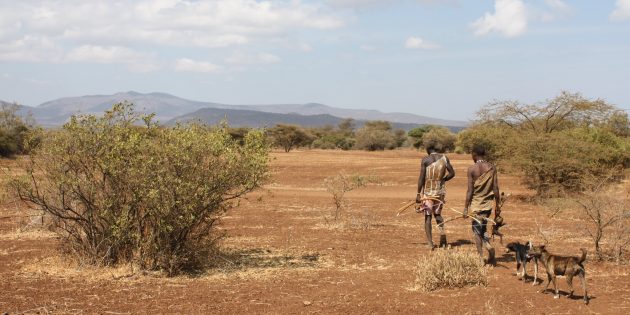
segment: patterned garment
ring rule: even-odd
[[[423,192],[425,196],[440,198],[443,198],[446,192],[445,191],[444,178],[446,174],[447,166],[448,162],[446,156],[442,154],[442,157],[426,167],[425,174],[425,179],[424,188]]]

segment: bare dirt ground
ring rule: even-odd
[[[56,236],[39,228],[38,217],[24,218],[24,212],[6,198],[0,212],[0,311],[12,314],[22,313],[131,314],[145,313],[222,314],[262,313],[281,314],[313,313],[332,314],[398,313],[461,314],[572,314],[579,313],[630,314],[630,266],[593,262],[590,255],[586,263],[588,287],[592,299],[588,307],[582,303],[579,281],[575,281],[577,299],[554,299],[551,293],[536,293],[541,287],[517,280],[513,256],[505,255],[497,238],[498,266],[489,269],[489,286],[441,290],[430,293],[414,291],[415,270],[421,257],[430,254],[426,245],[421,216],[410,210],[400,217],[395,216],[396,209],[414,197],[421,153],[409,150],[383,152],[300,151],[273,154],[271,183],[251,195],[224,218],[221,228],[228,234],[222,244],[226,251],[223,266],[200,275],[169,278],[135,274],[127,267],[112,269],[96,269],[65,261],[59,253]],[[504,243],[516,240],[542,242],[542,235],[548,238],[550,252],[578,256],[580,246],[592,250],[582,222],[567,214],[551,217],[548,210],[526,201],[531,192],[522,187],[515,176],[500,174],[501,189],[516,196],[505,205],[503,213],[506,222]],[[349,207],[339,222],[331,221],[333,206],[331,196],[323,186],[324,179],[342,172],[349,174],[376,175],[383,181],[348,193]],[[472,163],[467,155],[451,155],[457,175],[448,185],[447,207],[462,208],[465,195],[465,169]],[[447,224],[448,243],[464,250],[473,250],[470,222],[460,219]],[[558,282],[561,290],[567,292],[567,284],[561,277]],[[445,218],[457,216],[455,212],[445,210]],[[539,279],[545,277],[542,265]],[[531,263],[527,274],[534,274]]]

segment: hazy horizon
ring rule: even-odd
[[[0,18],[0,99],[34,106],[57,98],[134,91],[142,93],[161,92],[191,100],[229,104],[295,104],[318,103],[341,108],[378,110],[382,112],[405,112],[443,119],[470,120],[481,106],[495,99],[507,99],[528,102],[542,101],[559,94],[561,90],[581,93],[588,98],[602,98],[624,109],[630,108],[630,95],[626,87],[630,77],[630,0],[603,1],[523,0],[466,1],[460,0],[319,0],[285,1],[227,0],[203,1],[166,0],[160,1],[55,1],[31,0],[15,2],[1,1]]]

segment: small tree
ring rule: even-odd
[[[226,127],[213,128],[192,124],[163,129],[152,122],[152,116],[141,116],[134,111],[131,104],[121,103],[116,105],[102,117],[91,116],[75,116],[60,130],[46,133],[40,146],[33,151],[26,166],[27,176],[12,181],[12,185],[20,198],[40,208],[53,217],[55,230],[61,235],[65,247],[91,263],[108,265],[131,261],[141,269],[164,270],[173,274],[183,269],[200,267],[210,250],[217,221],[231,206],[231,202],[259,186],[267,175],[268,150],[262,131],[251,131],[244,136],[242,146],[232,139]]]
[[[17,113],[20,108],[20,105],[0,102],[0,156],[5,157],[9,157],[18,154],[26,153],[24,144],[29,133],[33,128],[33,124],[27,121]]]
[[[417,149],[419,149],[422,145],[423,135],[433,127],[429,125],[429,126],[416,127],[408,131],[407,135],[412,139],[412,146]]]
[[[426,147],[428,143],[432,142],[437,144],[439,149],[445,152],[452,151],[455,147],[456,136],[447,128],[437,126],[439,127],[433,127],[428,131],[424,133],[422,138],[423,144]]]
[[[525,183],[531,188],[537,191],[538,196],[549,197],[560,195],[566,192],[578,192],[586,189],[583,181],[584,175],[591,174],[602,177],[607,169],[630,165],[630,139],[622,132],[613,132],[611,126],[627,126],[624,116],[613,106],[599,99],[593,100],[587,99],[578,94],[564,92],[554,98],[537,104],[523,104],[512,101],[493,102],[478,112],[479,119],[474,126],[462,132],[459,137],[458,144],[467,150],[474,143],[486,144],[492,157],[523,173]]]
[[[305,130],[298,126],[292,125],[279,124],[269,130],[269,132],[276,144],[284,149],[287,153],[295,147],[309,144],[313,140],[312,136],[308,134]]]

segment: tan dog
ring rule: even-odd
[[[528,251],[528,256],[538,258],[546,268],[548,281],[545,289],[538,292],[545,292],[548,288],[549,284],[553,281],[555,293],[554,298],[559,298],[558,288],[556,281],[556,276],[566,276],[570,291],[568,297],[572,297],[574,290],[572,284],[572,280],[574,276],[578,276],[582,284],[584,295],[583,299],[585,304],[589,302],[586,285],[585,272],[583,264],[586,258],[586,249],[581,249],[582,253],[581,257],[553,255],[546,250],[545,245],[534,247],[534,248]]]

